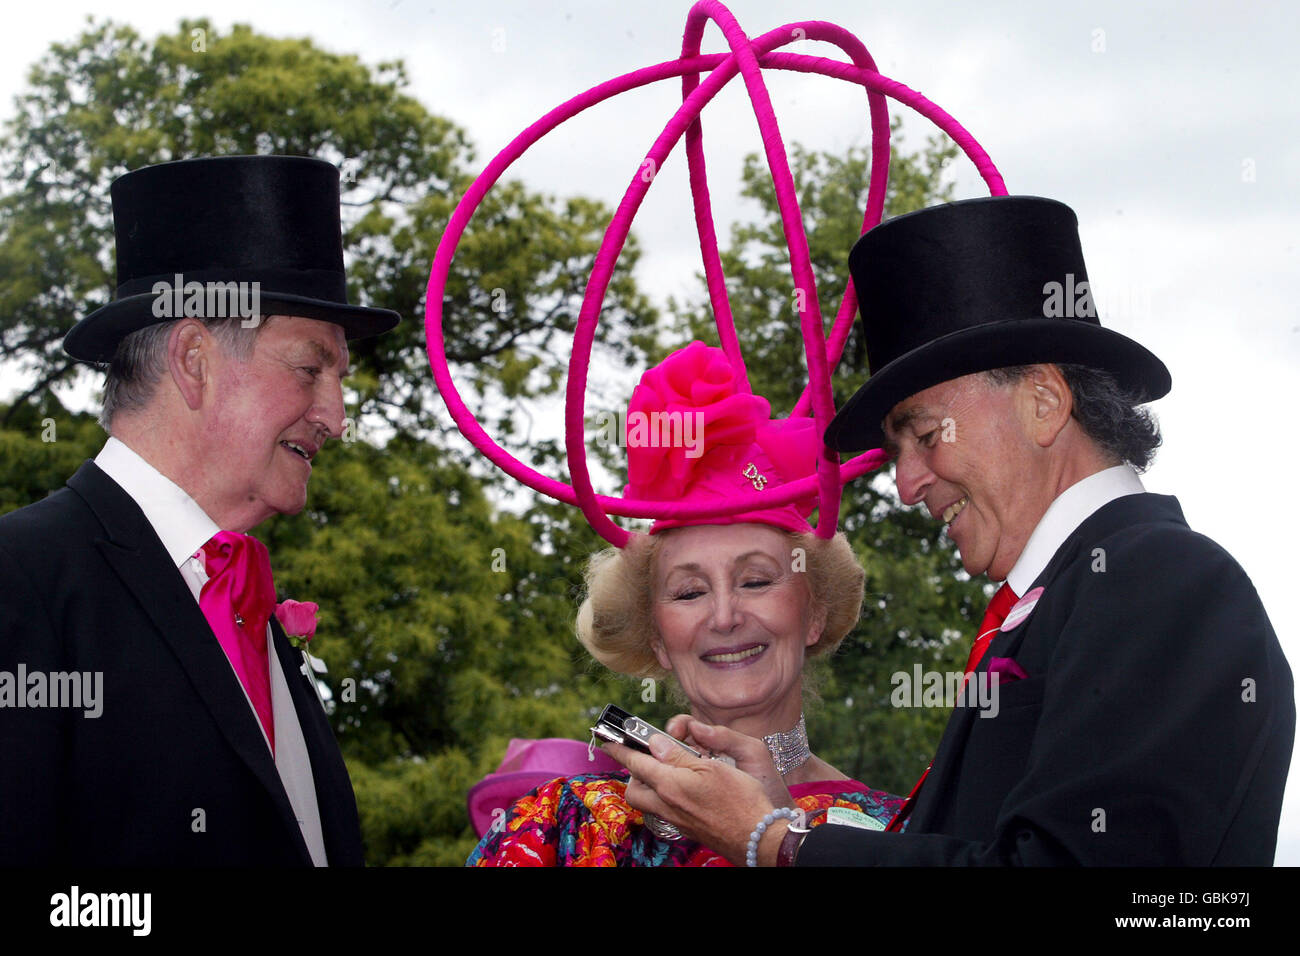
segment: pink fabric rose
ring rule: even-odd
[[[707,501],[728,502],[743,494],[765,491],[815,474],[823,442],[812,418],[772,419],[769,401],[746,390],[723,350],[697,341],[673,353],[643,375],[630,400],[627,419],[628,497],[693,505]],[[798,502],[701,520],[663,516],[655,523],[650,533],[687,524],[765,523],[801,533],[811,530],[806,519],[814,505],[814,495]]]
[[[723,446],[738,447],[739,455],[754,442],[757,428],[768,421],[771,406],[764,398],[740,391],[735,373],[722,350],[697,341],[677,351],[643,375],[630,400],[627,420],[628,496],[663,501],[682,496],[710,451]]]
[[[288,600],[276,605],[275,614],[286,634],[295,647],[303,646],[314,638],[317,624],[316,618],[319,607],[315,602],[301,602],[293,600]]]

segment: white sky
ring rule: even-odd
[[[866,43],[884,73],[930,96],[974,133],[998,165],[1011,192],[1056,197],[1076,209],[1103,323],[1140,340],[1171,367],[1174,392],[1156,405],[1167,441],[1145,482],[1151,491],[1178,495],[1190,525],[1226,546],[1252,576],[1294,667],[1300,663],[1300,613],[1292,603],[1289,532],[1275,532],[1263,512],[1289,507],[1290,492],[1272,489],[1299,470],[1293,397],[1300,361],[1300,311],[1297,307],[1300,211],[1300,85],[1293,57],[1300,40],[1300,14],[1286,2],[1043,3],[981,3],[735,0],[729,5],[750,36],[799,19],[826,19],[846,27]],[[358,53],[366,62],[405,59],[418,100],[468,129],[481,165],[530,122],[572,95],[615,75],[677,56],[688,3],[510,2],[491,0],[460,4],[411,0],[223,0],[214,21],[222,28],[241,21],[268,35],[307,36],[329,50]],[[533,187],[559,195],[586,194],[615,204],[681,94],[675,80],[604,105],[554,132],[511,170]],[[148,38],[173,29],[182,16],[211,14],[201,6],[131,0],[110,4],[51,0],[10,9],[0,39],[0,117],[7,117],[28,68],[52,42],[73,39],[88,13],[133,25]],[[638,278],[655,298],[697,294],[698,249],[692,236],[684,164],[676,154],[656,180],[635,227],[645,251]],[[782,74],[768,80],[786,140],[831,151],[869,141],[864,95],[837,80]],[[761,146],[744,96],[733,83],[703,117],[715,214],[724,238],[730,221],[753,214],[736,197],[740,158]],[[1300,772],[1288,788],[1277,862],[1300,864]],[[955,174],[959,199],[986,194],[972,167],[963,162]],[[930,127],[908,112],[908,142],[918,146]],[[796,51],[836,57],[834,49],[804,43]],[[706,31],[705,51],[722,50],[720,33]]]

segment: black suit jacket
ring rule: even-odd
[[[310,856],[271,756],[237,679],[192,595],[147,519],[127,493],[89,461],[59,490],[42,501],[0,517],[0,671],[102,672],[102,713],[97,719],[71,709],[0,707],[0,864],[151,865],[311,865]],[[361,865],[362,853],[355,800],[347,772],[321,705],[302,670],[302,660],[272,618],[273,644],[288,683],[310,757],[329,864]]]
[[[1141,493],[1116,499],[1092,514],[1064,543],[1034,584],[1045,592],[1024,624],[996,636],[978,670],[984,673],[993,657],[1014,658],[1028,677],[999,686],[997,716],[981,717],[976,707],[955,708],[903,835],[820,826],[806,840],[797,860],[800,865],[1271,865],[1295,725],[1292,674],[1253,586],[1239,565],[1220,546],[1189,529],[1174,498]]]

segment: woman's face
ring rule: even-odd
[[[691,526],[663,534],[652,577],[652,611],[658,636],[653,647],[660,664],[675,675],[698,717],[713,723],[731,723],[740,718],[769,717],[777,728],[797,721],[802,701],[802,671],[805,649],[818,641],[825,621],[813,609],[801,555],[793,553],[792,539],[779,529],[759,524]]]

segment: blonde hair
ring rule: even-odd
[[[578,639],[596,660],[611,670],[633,677],[663,679],[669,673],[660,665],[651,645],[657,637],[651,606],[654,563],[664,535],[635,535],[624,549],[610,548],[591,556],[585,576],[586,592],[575,622]],[[818,641],[806,650],[805,660],[833,652],[859,620],[864,595],[865,573],[842,532],[827,540],[809,533],[787,532],[793,549],[802,548],[812,608],[825,614],[825,625]]]

